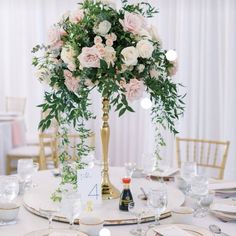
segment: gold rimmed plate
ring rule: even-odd
[[[185,231],[189,234],[193,236],[213,236],[213,234],[208,230],[204,228],[199,227],[194,225],[180,224],[171,224]],[[158,234],[159,233],[155,232],[155,229],[158,229],[160,227],[167,227],[172,225],[160,225],[158,226],[150,229],[146,232],[145,236],[157,236]]]
[[[62,229],[43,229],[39,230],[33,231],[24,235],[25,236],[48,236],[52,235],[61,234],[69,236],[88,236],[88,234],[82,232],[76,231],[78,230]]]

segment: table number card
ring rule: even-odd
[[[102,198],[101,195],[101,171],[99,167],[97,166],[92,167],[94,168],[87,168],[79,170],[78,169],[77,176],[77,180],[78,192],[79,192],[81,196],[81,200],[85,203],[92,202],[95,204],[97,204],[101,203]]]

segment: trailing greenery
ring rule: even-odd
[[[162,48],[160,40],[153,26],[148,26],[145,18],[153,17],[158,11],[148,3],[128,4],[128,0],[122,0],[122,9],[116,10],[114,1],[102,0],[95,1],[87,0],[79,4],[77,9],[62,17],[60,21],[51,28],[47,44],[35,46],[32,51],[35,55],[32,63],[37,69],[37,76],[40,81],[47,84],[51,89],[45,92],[45,102],[39,106],[47,115],[39,124],[40,129],[45,130],[50,127],[54,118],[60,126],[59,132],[63,137],[61,144],[60,160],[63,166],[62,180],[61,185],[70,184],[76,186],[77,178],[76,171],[85,167],[82,159],[88,155],[90,149],[85,143],[91,131],[85,127],[86,121],[96,118],[89,108],[92,102],[89,97],[90,91],[97,89],[103,97],[109,98],[111,104],[121,117],[126,111],[134,112],[131,101],[141,98],[145,90],[149,95],[152,102],[152,120],[156,127],[156,155],[159,156],[159,147],[165,144],[158,127],[167,128],[176,135],[175,122],[182,115],[184,108],[183,96],[178,93],[179,84],[172,80],[171,76],[175,74],[177,64],[176,60],[168,60],[167,51]],[[73,162],[70,155],[63,149],[69,142],[66,134],[71,126],[81,135],[81,141],[77,146],[77,159]],[[58,189],[53,196],[55,200],[59,199],[58,195],[62,189]]]

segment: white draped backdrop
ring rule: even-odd
[[[157,28],[166,49],[176,49],[179,57],[179,70],[175,79],[185,85],[183,93],[187,92],[186,103],[186,111],[184,116],[177,125],[181,137],[189,137],[211,139],[230,140],[231,143],[225,176],[227,178],[236,178],[236,118],[236,95],[235,91],[236,87],[235,70],[236,58],[236,0],[148,0],[158,8],[160,12],[152,22]],[[65,11],[75,8],[78,0],[0,0],[0,38],[1,46],[0,69],[1,73],[0,80],[0,110],[4,109],[4,96],[18,96],[27,97],[26,119],[29,132],[36,132],[40,111],[36,107],[42,100],[42,86],[34,77],[34,71],[31,65],[31,49],[35,45],[46,41],[46,33],[50,25],[57,21]],[[136,114],[127,114],[120,119],[112,111],[110,117],[111,134],[110,143],[110,160],[113,165],[122,165],[125,161],[132,160],[140,162],[142,154],[151,152],[154,140],[149,111],[143,110],[138,103],[133,104]],[[94,100],[92,108],[98,116],[92,127],[96,130],[98,147],[96,154],[98,159],[101,155],[99,130],[101,125],[101,99],[96,93],[92,95]],[[165,132],[167,147],[162,150],[162,155],[165,163],[175,164],[174,137]]]

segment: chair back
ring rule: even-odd
[[[55,133],[40,133],[39,135],[40,147],[39,164],[42,168],[40,169],[48,169],[51,162],[53,168],[57,168],[59,163],[59,155],[64,151],[69,154],[69,157],[65,155],[65,158],[76,159],[77,153],[77,144],[79,144],[81,137],[79,134],[67,134],[67,139],[68,140],[64,141],[63,136],[59,135]],[[95,142],[95,136],[92,132],[88,138],[88,142],[84,145],[87,145],[92,148],[94,148]],[[65,142],[63,147],[61,146],[61,142]],[[50,149],[48,152],[51,155],[47,155],[47,150]]]
[[[178,167],[180,167],[182,162],[188,161],[192,161],[196,162],[198,167],[198,171],[202,170],[207,171],[207,174],[212,177],[213,176],[219,179],[223,179],[224,175],[225,166],[228,154],[228,151],[230,143],[229,141],[217,141],[200,139],[182,138],[176,137],[176,152]]]
[[[24,115],[26,102],[26,98],[24,97],[6,97],[6,111],[9,112],[13,112],[18,113],[22,115]]]

